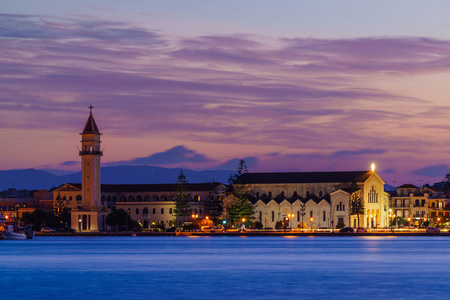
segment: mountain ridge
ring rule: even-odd
[[[195,170],[176,168],[171,169],[167,168],[151,166],[115,166],[111,167],[101,167],[101,182],[104,184],[142,184],[175,183],[180,171],[182,169],[190,183],[199,183],[213,181],[227,183],[229,176],[235,171],[227,170]],[[11,188],[32,190],[41,189],[50,189],[66,183],[81,183],[81,172],[76,172],[65,175],[56,175],[43,170],[30,168],[32,169],[22,169],[4,170],[0,171],[0,190],[6,190]]]

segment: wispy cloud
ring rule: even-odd
[[[256,147],[278,147],[280,153],[309,153],[296,158],[306,160],[318,153],[333,153],[332,159],[373,155],[395,156],[413,147],[417,153],[439,143],[423,129],[430,125],[435,130],[444,130],[446,115],[441,112],[449,107],[390,86],[391,82],[412,75],[428,76],[450,71],[450,41],[416,37],[373,37],[349,39],[271,38],[249,34],[215,35],[187,38],[168,36],[156,29],[145,28],[119,21],[108,21],[86,17],[56,18],[47,16],[0,14],[0,30],[2,53],[0,60],[0,128],[31,129],[74,131],[80,127],[79,120],[85,118],[86,106],[92,103],[100,109],[95,112],[110,136],[126,136],[169,137],[184,145],[188,142],[208,144],[218,150],[222,144],[234,144],[248,154]],[[133,162],[157,161],[158,157],[151,156]],[[436,112],[432,123],[427,112]],[[207,156],[214,157],[214,151],[208,150]],[[268,160],[258,158],[258,165]]]
[[[183,165],[187,163],[209,163],[214,161],[203,154],[198,153],[193,150],[188,149],[184,146],[180,145],[167,150],[163,152],[156,153],[145,157],[136,158],[131,160],[106,163],[106,166],[136,165],[164,166],[178,166]]]

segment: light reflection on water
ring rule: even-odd
[[[31,241],[0,241],[0,275],[1,299],[77,299],[82,298],[145,299],[233,299],[316,298],[379,299],[388,297],[401,299],[410,298],[418,299],[447,297],[449,290],[447,280],[450,276],[450,237],[297,237],[285,236],[281,237],[117,237],[37,237]]]

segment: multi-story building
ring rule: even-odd
[[[148,228],[152,224],[157,224],[165,227],[172,226],[176,218],[175,213],[175,200],[178,193],[176,184],[102,184],[100,188],[101,192],[100,208],[108,212],[114,209],[122,209],[129,213],[132,219],[141,223],[144,228]],[[187,186],[191,196],[190,209],[192,214],[197,215],[199,219],[203,218],[207,215],[205,211],[205,203],[209,197],[214,197],[219,199],[223,198],[226,188],[222,183],[192,183]],[[55,201],[63,201],[64,206],[68,207],[72,211],[82,204],[82,184],[69,183],[59,188],[54,191],[54,197]],[[192,215],[184,217],[179,217],[179,221],[192,221]]]
[[[446,204],[450,199],[446,198],[444,191],[440,188],[427,186],[420,188],[411,184],[406,184],[398,187],[396,192],[391,195],[390,202],[390,218],[395,222],[396,218],[401,217],[411,225],[419,226],[428,221],[438,224],[449,218],[449,212],[445,210]]]

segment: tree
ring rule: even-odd
[[[255,221],[252,226],[252,228],[261,230],[262,228],[263,230],[263,224],[259,221]]]
[[[350,201],[350,215],[355,215],[357,216],[358,224],[358,228],[360,224],[360,220],[359,216],[361,215],[364,215],[364,210],[365,210],[364,206],[364,202],[362,197],[361,196],[361,190],[354,192],[351,194]]]
[[[125,210],[121,209],[118,210],[115,210],[108,214],[106,218],[106,224],[111,227],[114,227],[119,228],[122,226],[127,226],[127,231],[129,226],[134,226],[134,223],[130,216]]]
[[[446,174],[443,181],[444,183],[444,189],[448,191],[449,189],[450,191],[450,172]]]
[[[246,164],[244,159],[241,159],[238,164],[238,167],[235,174],[231,174],[228,180],[229,185],[240,184],[242,184],[241,179],[242,175],[247,173],[249,172]]]
[[[59,195],[53,202],[53,211],[54,215],[59,217],[63,212],[64,208],[66,207],[64,202],[66,201],[64,199],[63,201]]]
[[[242,180],[242,176],[248,172],[248,170],[245,162],[242,158],[238,165],[236,173],[231,175],[228,181],[231,186],[233,190],[233,194],[236,199],[235,203],[228,209],[228,212],[232,222],[239,222],[242,218],[251,219],[254,213],[254,208],[252,204],[248,201],[246,192],[245,192]]]
[[[205,213],[215,222],[217,222],[218,218],[222,215],[223,211],[223,202],[220,196],[217,195],[214,187],[211,183],[211,188],[208,196],[205,203]]]
[[[26,224],[33,224],[35,229],[39,230],[46,225],[48,225],[47,223],[49,219],[49,217],[44,211],[37,209],[31,213],[25,213],[22,215],[21,222],[25,223]]]
[[[180,173],[178,177],[177,176],[176,189],[177,193],[175,201],[175,206],[174,213],[176,217],[182,217],[183,219],[183,224],[185,220],[185,217],[189,215],[190,213],[190,204],[191,196],[188,192],[188,181],[186,176],[182,170],[180,170]]]

